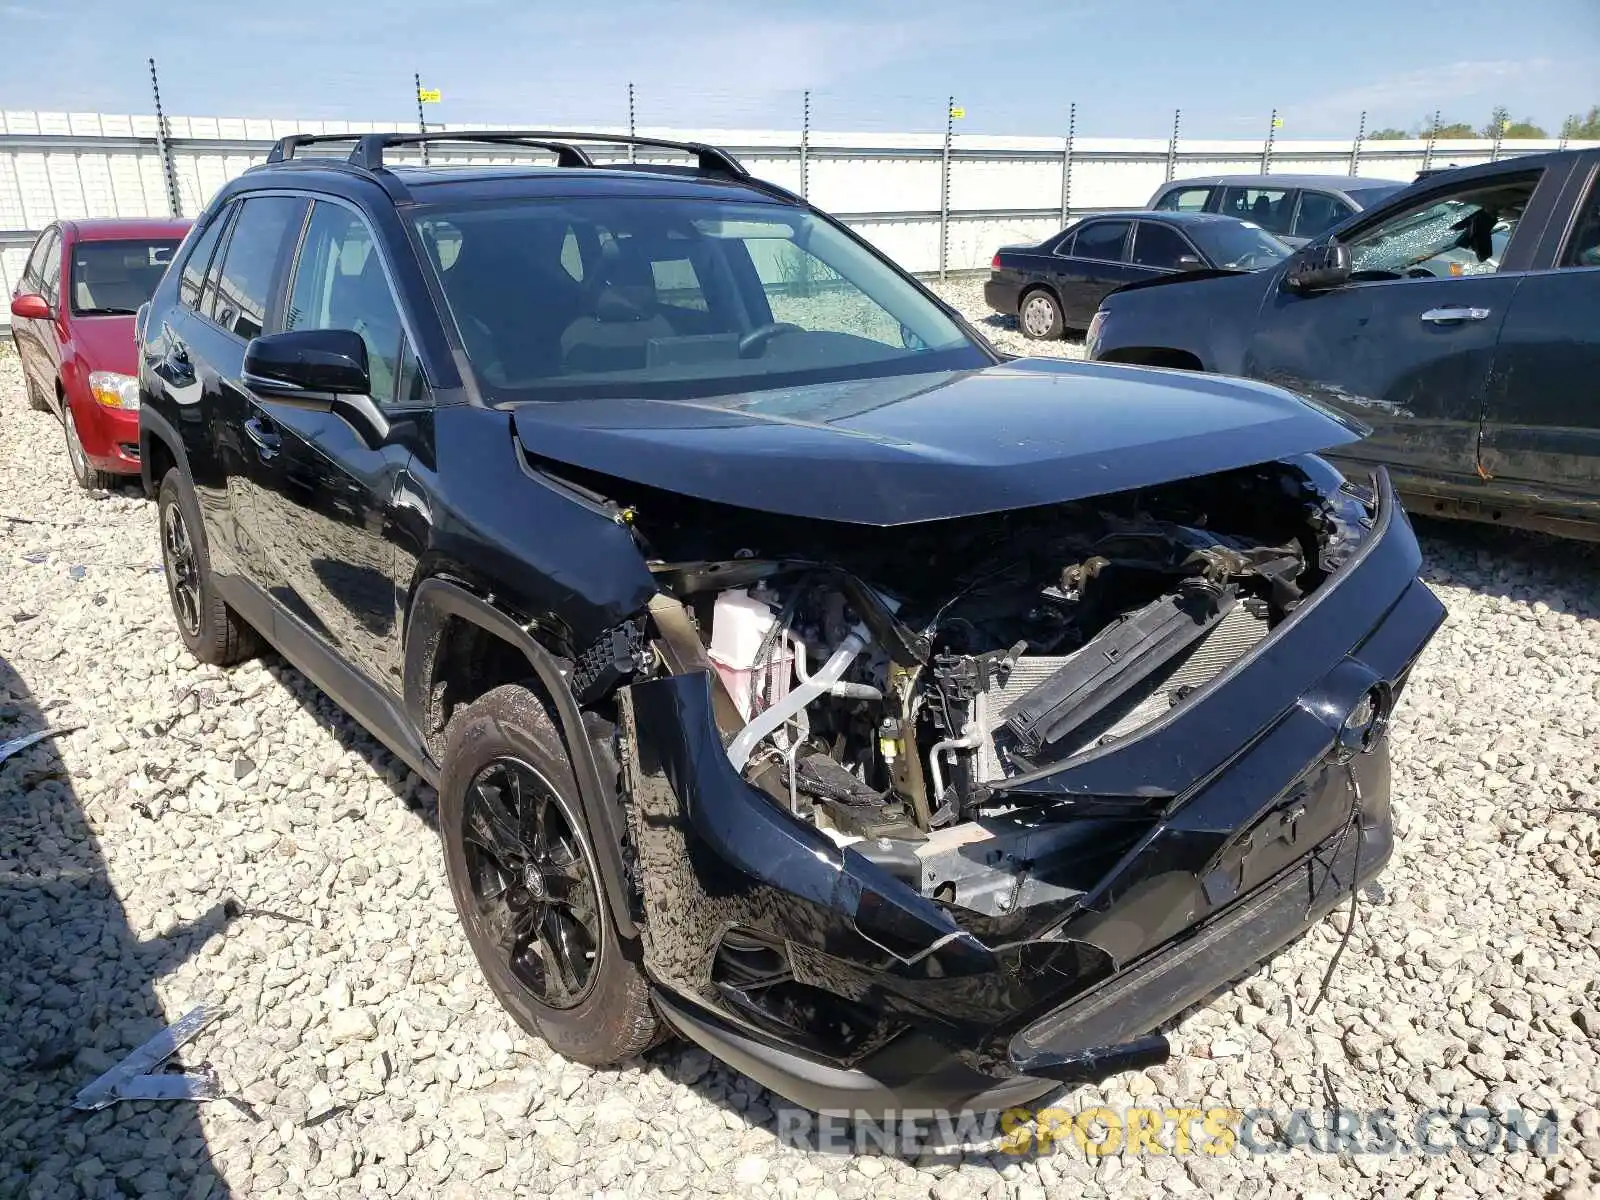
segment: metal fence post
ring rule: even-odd
[[[809,138],[811,118],[810,93],[807,89],[803,94],[803,118],[801,135],[799,168],[800,178],[800,194],[803,199],[808,197],[809,145]]]
[[[1061,222],[1064,227],[1070,219],[1070,203],[1072,162],[1075,138],[1076,116],[1076,103],[1069,106],[1069,123],[1063,155],[1061,199]]]
[[[635,107],[635,91],[633,82],[629,82],[627,86],[628,108],[628,130],[630,139],[636,136]],[[630,141],[628,148],[628,159],[631,164],[636,161],[636,146]]]
[[[1492,114],[1493,130],[1493,144],[1491,154],[1491,162],[1497,161],[1500,155],[1505,129],[1509,119],[1509,111],[1503,107],[1496,107]]]
[[[177,218],[183,216],[176,176],[175,165],[167,122],[164,113],[160,96],[156,62],[152,56],[149,61],[156,120],[158,151],[161,157],[167,193],[170,217]]]
[[[1181,116],[1181,109],[1175,109],[1173,126],[1168,148],[1165,177],[1166,181],[1170,182],[1174,179],[1178,152],[1178,144]]]
[[[418,116],[418,134],[427,134],[427,124],[425,118],[425,111],[423,106],[420,72],[413,74]],[[422,165],[429,166],[429,152],[427,142],[421,142],[420,147]]]
[[[950,95],[947,99],[946,112],[946,127],[943,144],[941,186],[939,276],[941,283],[947,278],[951,166],[951,145],[953,133],[953,123],[954,97]]]
[[[1349,175],[1353,177],[1358,175],[1361,156],[1362,146],[1365,136],[1367,113],[1362,111],[1360,117],[1357,134],[1352,149],[1349,170]]]
[[[1437,109],[1433,115],[1429,130],[1424,156],[1422,169],[1425,171],[1431,168],[1441,115]]]
[[[1275,134],[1278,123],[1277,110],[1273,108],[1269,122],[1269,130],[1264,146],[1261,163],[1261,171],[1263,175],[1270,173],[1270,167],[1275,138]]]

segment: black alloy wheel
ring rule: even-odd
[[[557,792],[532,765],[508,756],[494,760],[478,772],[469,785],[459,820],[474,908],[465,915],[487,942],[499,948],[512,975],[542,1003],[555,1010],[569,1009],[584,1000],[592,986],[601,942],[598,884],[591,861]]]
[[[195,639],[200,635],[202,606],[200,565],[180,504],[170,504],[162,510],[161,525],[163,560],[173,610],[183,632]]]

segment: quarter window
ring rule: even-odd
[[[1182,235],[1168,226],[1147,221],[1142,221],[1137,224],[1133,254],[1133,262],[1139,265],[1155,268],[1177,270],[1180,265],[1179,260],[1186,256],[1199,257]]]
[[[1161,196],[1154,208],[1160,211],[1204,212],[1212,193],[1212,187],[1191,187],[1170,190]]]
[[[1125,221],[1096,222],[1082,227],[1076,232],[1073,257],[1106,261],[1126,261],[1125,250],[1129,223]]]
[[[1219,211],[1227,215],[1251,222],[1274,233],[1288,233],[1293,215],[1294,192],[1284,189],[1241,187],[1236,186],[1224,189]]]
[[[284,319],[284,329],[337,329],[358,332],[366,346],[373,399],[386,403],[394,399],[404,337],[400,317],[369,228],[361,217],[337,204],[316,203],[300,253]]]
[[[214,317],[218,325],[247,340],[259,335],[263,329],[284,246],[298,227],[304,211],[304,200],[282,196],[260,196],[244,201],[229,239],[221,267]]]
[[[193,309],[198,307],[205,275],[222,232],[231,213],[228,209],[217,214],[201,234],[185,261],[180,277],[179,288],[179,301],[185,307]]]

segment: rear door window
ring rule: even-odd
[[[1207,186],[1171,189],[1162,195],[1154,208],[1160,211],[1204,212],[1212,193],[1212,188]]]
[[[1085,225],[1078,230],[1076,235],[1073,256],[1078,258],[1117,262],[1126,261],[1125,247],[1130,223],[1126,221],[1100,221]]]
[[[1289,233],[1292,221],[1295,198],[1295,191],[1288,189],[1230,186],[1224,190],[1219,211],[1227,215],[1251,222],[1274,233]]]
[[[1292,229],[1292,236],[1307,238],[1313,238],[1352,215],[1355,210],[1344,201],[1335,196],[1320,192],[1307,190],[1301,193]]]
[[[1600,267],[1600,176],[1591,186],[1587,197],[1579,209],[1572,234],[1560,260],[1559,266],[1566,268]]]
[[[285,196],[259,196],[244,201],[223,257],[214,314],[216,324],[246,340],[259,335],[264,329],[275,284],[285,257],[285,249],[297,234],[307,201]]]
[[[225,209],[215,216],[202,233],[184,262],[179,281],[179,302],[185,307],[194,309],[198,307],[205,275],[222,232],[231,216],[231,210]]]
[[[1179,270],[1180,259],[1186,256],[1199,257],[1184,237],[1169,226],[1150,221],[1137,222],[1132,261],[1136,264],[1153,268]]]

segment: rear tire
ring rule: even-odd
[[[76,428],[75,418],[70,403],[62,402],[62,423],[69,463],[75,479],[80,486],[88,491],[103,490],[109,491],[118,485],[119,479],[117,475],[96,469],[89,461]]]
[[[578,789],[562,739],[542,701],[527,686],[499,686],[453,715],[447,729],[438,794],[447,876],[470,945],[495,996],[517,1022],[570,1060],[607,1067],[636,1056],[659,1040],[661,1028],[650,1002],[650,986],[638,964],[638,945],[620,940],[606,900],[591,832],[583,821]]]
[[[256,656],[261,644],[258,633],[221,599],[211,576],[203,526],[192,486],[178,468],[171,469],[162,480],[158,495],[158,518],[167,586],[180,636],[187,649],[203,663],[228,667]]]
[[[1024,293],[1019,302],[1018,311],[1018,328],[1025,337],[1034,340],[1056,340],[1062,337],[1064,329],[1061,307],[1053,295],[1043,287]]]

